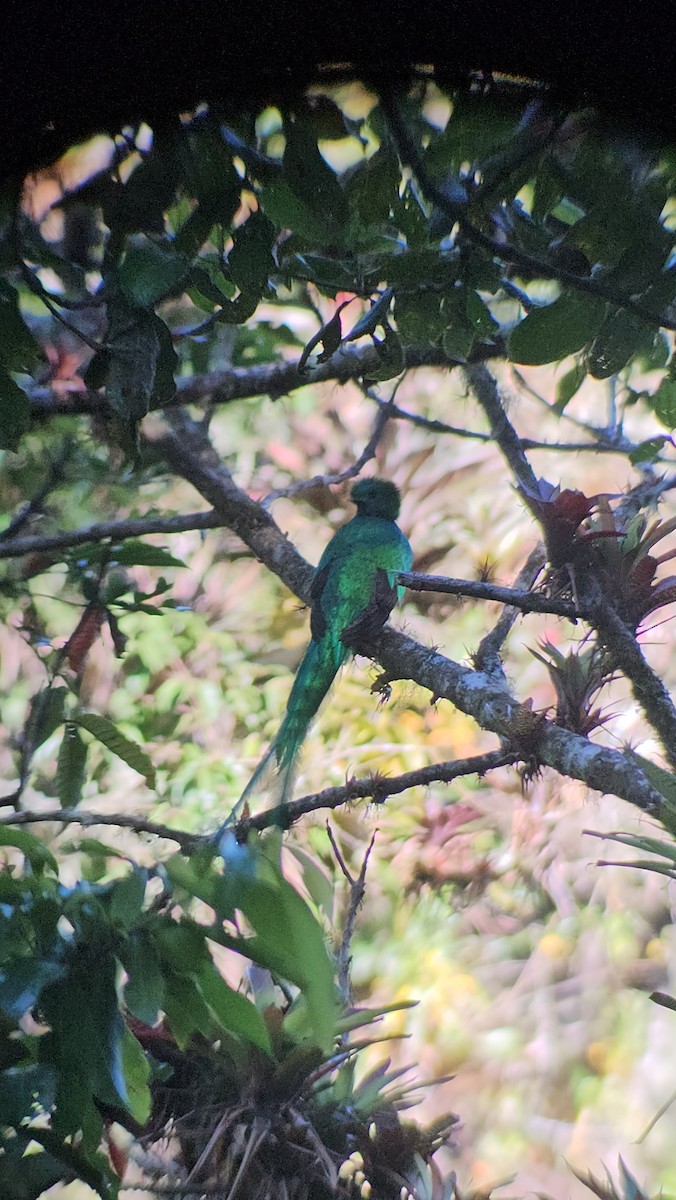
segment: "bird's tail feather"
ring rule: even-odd
[[[238,819],[250,798],[265,785],[275,766],[279,775],[275,786],[280,810],[291,800],[297,772],[298,756],[309,726],[347,653],[341,642],[334,648],[324,639],[322,642],[311,642],[297,672],[289,698],[286,715],[275,739],[259,763],[236,804],[227,819],[226,825],[231,825]]]
[[[293,782],[293,769],[310,724],[326,695],[347,652],[341,642],[335,649],[326,638],[319,642],[311,642],[298,669],[289,698],[286,715],[275,740],[275,753],[283,783],[282,791],[285,795],[289,789],[287,781]]]

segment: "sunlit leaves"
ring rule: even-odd
[[[94,713],[83,713],[73,717],[74,724],[91,734],[111,752],[144,777],[150,787],[154,787],[155,773],[151,760],[138,744],[127,739],[114,724],[106,718]]]
[[[622,370],[633,356],[651,345],[654,335],[646,322],[626,311],[611,313],[603,322],[588,352],[587,359],[588,370],[592,377],[599,379],[605,379],[617,374]]]
[[[233,247],[228,257],[228,267],[232,280],[244,294],[260,297],[267,285],[268,279],[275,267],[272,251],[275,233],[274,228],[266,216],[261,212],[254,212],[248,218],[234,233]]]
[[[676,380],[667,378],[662,381],[654,394],[649,397],[650,406],[660,424],[668,430],[676,429]]]
[[[7,371],[0,367],[0,450],[15,450],[22,436],[30,428],[30,404],[27,395],[18,385]]]
[[[175,250],[168,242],[153,241],[146,237],[135,242],[130,245],[118,270],[119,283],[126,298],[133,306],[152,307],[169,294],[180,291],[185,284],[190,268],[190,262],[188,258]]]
[[[334,172],[320,153],[314,133],[307,123],[299,119],[285,124],[286,146],[283,158],[284,178],[294,196],[301,197],[317,219],[323,223],[329,237],[337,237],[347,223],[349,212],[347,200]]]
[[[601,328],[606,308],[604,301],[596,297],[565,292],[550,305],[540,308],[533,308],[511,333],[508,340],[508,352],[513,362],[530,365],[539,365],[559,360],[582,349],[592,341]]]
[[[59,800],[62,806],[68,808],[77,806],[80,801],[85,778],[85,772],[87,756],[87,747],[75,724],[68,721],[65,726],[57,763],[57,785]]]
[[[131,305],[120,295],[109,306],[109,328],[106,348],[98,352],[87,371],[87,381],[91,387],[105,386],[108,403],[125,422],[133,425],[146,415],[153,403],[160,404],[170,399],[175,392],[174,373],[177,360],[168,328],[162,320],[146,308]]]

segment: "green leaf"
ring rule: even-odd
[[[229,986],[219,973],[214,964],[206,963],[199,976],[199,987],[202,995],[223,1030],[257,1047],[272,1058],[272,1047],[267,1026],[253,1003],[246,997]]]
[[[111,721],[97,714],[80,714],[73,718],[74,723],[94,736],[97,740],[134,770],[144,777],[149,787],[155,787],[155,769],[150,759],[144,750],[136,743],[131,741],[123,735]]]
[[[164,322],[153,313],[145,309],[131,306],[120,294],[110,301],[108,306],[109,320],[108,345],[105,367],[106,398],[113,409],[126,421],[134,424],[147,414],[153,401],[159,405],[170,399],[175,391],[174,373],[177,361],[170,334]]]
[[[248,218],[233,234],[233,246],[228,257],[228,267],[233,280],[243,293],[260,297],[267,285],[269,277],[276,269],[272,251],[275,235],[275,230],[270,220],[260,210],[251,214]]]
[[[301,868],[304,885],[315,905],[324,912],[328,920],[332,920],[335,898],[335,889],[334,882],[327,873],[320,865],[317,860],[298,847],[290,847],[290,851],[297,860]]]
[[[321,247],[333,239],[327,225],[305,199],[295,194],[285,179],[276,179],[264,184],[261,190],[261,201],[264,212],[279,230],[289,229],[310,243]]]
[[[130,540],[119,546],[108,548],[108,556],[111,563],[127,566],[141,566],[185,568],[187,564],[182,560],[178,559],[165,548],[146,543]],[[91,557],[88,561],[96,561]]]
[[[471,323],[469,313],[469,295],[464,286],[456,286],[448,291],[443,299],[442,309],[445,326],[442,338],[442,347],[449,357],[461,362],[465,362],[480,331]]]
[[[127,1008],[140,1020],[152,1026],[157,1021],[159,1010],[163,1007],[164,991],[164,979],[157,954],[152,941],[144,929],[133,929],[130,934],[120,955],[128,977],[124,990],[124,997]]]
[[[442,296],[438,292],[429,291],[418,293],[403,293],[396,296],[394,309],[398,331],[404,345],[427,345],[440,339],[448,323],[447,315],[442,309]]]
[[[149,932],[160,959],[178,973],[195,973],[201,970],[208,954],[205,940],[208,935],[208,928],[199,926],[185,917],[180,923],[173,920],[159,919],[150,927]]]
[[[190,895],[201,900],[212,907],[216,905],[216,884],[222,877],[216,876],[211,867],[200,862],[199,858],[186,858],[183,854],[177,853],[167,859],[163,865],[163,870],[169,882],[175,887],[183,888]]]
[[[148,1084],[150,1073],[150,1064],[140,1044],[128,1027],[124,1024],[122,1033],[121,1048],[122,1070],[124,1084],[125,1106],[133,1118],[142,1125],[146,1123],[151,1113],[152,1099]]]
[[[172,567],[185,568],[185,562],[176,558],[167,549],[137,540],[130,540],[117,545],[90,543],[79,546],[69,552],[68,557],[75,562],[93,565],[104,562],[108,565],[135,566]]]
[[[556,388],[556,397],[554,408],[559,414],[563,412],[586,378],[587,372],[585,364],[581,361],[577,361],[572,368],[565,373],[558,382]]]
[[[649,348],[654,340],[654,332],[630,313],[623,310],[606,318],[591,346],[587,356],[588,369],[593,378],[606,379],[620,372],[634,355]]]
[[[323,351],[317,357],[317,363],[326,362],[339,347],[342,335],[342,329],[340,311],[337,311],[312,337],[305,346],[298,361],[297,368],[299,373],[302,373],[313,350],[321,343]]]
[[[6,369],[31,373],[37,360],[41,355],[40,347],[25,323],[18,306],[18,297],[16,291],[4,280],[0,279],[0,343],[2,362]]]
[[[4,368],[0,367],[0,450],[15,450],[21,438],[30,426],[30,403],[28,397]]]
[[[199,200],[200,207],[208,212],[212,224],[229,224],[239,204],[241,182],[234,168],[231,153],[228,149],[217,125],[207,120],[200,126],[195,126],[189,135],[189,154],[185,155],[185,171],[188,183]]]
[[[465,362],[472,348],[475,339],[474,332],[467,321],[461,317],[457,317],[445,330],[442,337],[442,347],[446,355],[451,359],[461,362]]]
[[[552,211],[562,198],[561,169],[555,161],[548,157],[544,157],[540,163],[535,179],[533,190],[532,215],[536,221],[540,221]]]
[[[322,930],[309,907],[284,877],[279,866],[259,852],[253,856],[257,874],[251,875],[251,858],[244,859],[241,872],[236,859],[228,860],[228,871],[219,879],[222,902],[215,905],[219,914],[230,912],[233,902],[244,914],[255,930],[255,937],[243,939],[231,939],[221,933],[222,924],[211,928],[210,936],[251,958],[256,962],[300,987],[307,1002],[309,1016],[318,1045],[328,1050],[332,1042],[336,1016],[333,971]]]
[[[665,444],[669,440],[665,435],[660,435],[640,443],[629,455],[629,459],[632,464],[637,465],[642,463],[655,461]]]
[[[498,324],[481,298],[475,290],[468,289],[465,310],[468,321],[477,336],[481,338],[489,338],[493,336],[498,328]]]
[[[19,1130],[14,1136],[3,1139],[0,1143],[2,1150],[2,1174],[3,1200],[38,1200],[52,1186],[62,1182],[67,1171],[63,1162],[56,1157],[44,1152],[25,1154],[27,1147],[32,1138],[30,1134]]]
[[[129,930],[135,923],[142,912],[148,878],[147,870],[136,866],[126,875],[112,884],[110,890],[110,906],[109,911],[111,919],[116,925]]]
[[[44,989],[63,977],[66,969],[63,963],[50,959],[37,959],[32,957],[20,959],[6,966],[0,973],[0,1010],[10,1017],[19,1020],[34,1007]]]
[[[511,332],[508,339],[508,353],[511,361],[526,365],[540,365],[559,360],[581,349],[590,343],[598,332],[602,324],[606,306],[604,301],[595,297],[573,293],[564,293],[548,307],[533,309]]]
[[[199,1033],[212,1040],[215,1033],[214,1020],[207,1005],[200,992],[194,978],[168,969],[164,975],[165,983],[164,1008],[168,1024],[179,1047],[184,1050],[193,1034]]]
[[[127,1078],[128,1061],[135,1067],[136,1050],[129,1043],[128,1032],[119,1011],[116,985],[117,961],[110,953],[92,943],[78,946],[70,961],[68,974],[42,992],[41,1002],[46,1021],[51,1027],[50,1041],[58,1074],[54,1129],[63,1136],[82,1127],[87,1121],[93,1097],[105,1104],[122,1107],[133,1113],[135,1099],[129,1094],[129,1083],[137,1081],[133,1070],[129,1082]]]
[[[368,380],[385,381],[399,375],[404,369],[405,363],[403,349],[399,338],[389,324],[384,324],[384,339],[380,341],[374,337],[373,342],[377,357],[376,364],[368,366]]]
[[[33,697],[28,722],[28,734],[29,742],[34,750],[44,743],[64,721],[64,704],[68,691],[66,687],[47,687]]]
[[[346,187],[346,193],[349,205],[357,215],[362,225],[366,228],[385,223],[389,220],[391,211],[399,205],[399,195],[398,191],[401,175],[397,157],[390,148],[381,146],[375,154],[358,164]]]
[[[660,384],[656,392],[651,396],[646,397],[650,406],[659,422],[670,431],[676,428],[676,381],[666,378]]]
[[[169,295],[180,293],[184,288],[191,266],[190,260],[167,241],[154,241],[144,236],[129,246],[122,262],[118,268],[118,277],[121,288],[129,303],[142,308],[154,306]]]
[[[659,330],[648,345],[639,349],[636,356],[644,371],[662,369],[668,362],[671,352],[671,346],[664,331]]]
[[[58,865],[54,856],[44,843],[32,834],[23,829],[13,829],[9,827],[0,827],[0,846],[6,845],[15,847],[23,853],[35,873],[41,873],[47,866],[56,876],[58,873]]]
[[[383,326],[387,320],[391,303],[394,293],[392,288],[386,288],[375,303],[362,316],[345,336],[343,341],[348,342],[374,333],[379,325]]]
[[[84,837],[70,843],[60,843],[60,848],[67,852],[74,850],[96,857],[107,858],[109,857],[127,860],[129,856],[122,850],[105,843],[98,839],[89,837]]]
[[[295,278],[306,279],[328,294],[334,295],[339,291],[355,291],[357,286],[353,267],[341,260],[307,252],[309,253],[298,253],[282,258],[281,270]]]
[[[298,197],[335,237],[345,226],[349,218],[349,210],[346,197],[334,172],[320,153],[315,136],[307,122],[298,119],[285,127],[286,145],[283,157],[284,178],[294,196]]]
[[[53,1102],[55,1076],[53,1066],[41,1064],[31,1064],[23,1067],[12,1067],[0,1073],[0,1126],[19,1126],[24,1118],[34,1118],[37,1107],[48,1112]]]
[[[85,776],[87,748],[77,729],[76,725],[69,721],[65,725],[63,737],[58,755],[56,776],[59,801],[62,807],[68,808],[77,807],[81,799]]]

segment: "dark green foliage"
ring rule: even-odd
[[[302,296],[309,283],[329,298],[342,291],[371,299],[375,310],[386,294],[402,346],[414,352],[435,343],[450,361],[463,362],[498,338],[514,363],[545,364],[577,352],[580,368],[603,380],[652,355],[657,332],[676,294],[676,273],[671,263],[672,236],[662,217],[673,201],[669,159],[601,133],[590,110],[566,114],[548,108],[542,98],[498,106],[489,94],[460,91],[449,96],[450,115],[441,128],[429,120],[424,102],[443,102],[432,86],[415,98],[400,97],[395,121],[388,101],[354,122],[330,96],[317,96],[280,114],[261,113],[261,134],[255,138],[253,113],[235,131],[207,113],[157,129],[149,147],[146,135],[126,132],[109,166],[62,199],[64,213],[90,214],[91,233],[102,218],[101,284],[89,284],[80,264],[67,259],[68,238],[57,248],[23,219],[0,281],[0,445],[14,449],[31,425],[31,383],[41,354],[24,318],[28,299],[33,308],[46,293],[33,268],[46,266],[60,277],[70,305],[102,304],[106,322],[85,378],[90,388],[103,389],[108,408],[117,416],[108,433],[133,457],[137,422],[151,409],[166,405],[174,394],[177,365],[171,335],[188,297],[210,315],[213,324],[241,325],[254,315],[261,299],[275,300],[286,287]],[[375,380],[393,377],[404,367],[400,348],[386,323]],[[666,394],[660,393],[654,410],[665,425],[674,418]],[[544,280],[557,281],[544,301],[530,290]],[[341,345],[338,334],[323,343],[327,360]],[[355,321],[360,337],[375,337],[375,328]],[[513,298],[506,330],[503,326],[506,297]],[[59,308],[62,296],[53,291],[46,302]],[[338,147],[346,166],[332,165]]]
[[[644,421],[628,459],[644,472],[665,461],[676,422],[676,369],[672,353],[675,290],[673,155],[600,133],[593,113],[551,110],[545,96],[515,86],[514,102],[497,107],[488,84],[447,94],[422,81],[409,96],[366,100],[358,120],[347,116],[340,91],[274,109],[222,116],[201,110],[154,129],[125,128],[110,149],[111,161],[60,198],[63,233],[7,203],[0,226],[0,449],[3,453],[2,504],[10,534],[60,534],[110,517],[123,500],[131,521],[156,513],[168,469],[145,431],[187,393],[193,416],[207,426],[211,403],[267,394],[274,400],[313,381],[317,366],[333,380],[357,357],[361,386],[396,379],[423,359],[448,368],[493,357],[533,367],[562,362],[552,410],[563,414],[588,378],[610,381]],[[78,842],[82,878],[77,884],[44,841],[19,826],[0,829],[0,1123],[3,1199],[34,1200],[54,1182],[77,1177],[113,1200],[120,1181],[103,1147],[111,1121],[160,1138],[166,1119],[185,1117],[203,1096],[230,1119],[227,1161],[214,1164],[232,1182],[262,1111],[272,1131],[246,1186],[262,1195],[281,1171],[274,1147],[285,1144],[308,1195],[334,1194],[331,1172],[358,1140],[383,1188],[413,1188],[441,1137],[401,1132],[395,1108],[404,1093],[386,1063],[355,1085],[353,1048],[340,1038],[376,1016],[342,1012],[319,912],[332,908],[332,884],[314,858],[300,859],[311,906],[281,871],[278,836],[240,843],[227,831],[216,854],[184,831],[179,854],[150,856],[92,838]],[[157,756],[151,741],[172,736],[203,679],[174,682],[161,630],[153,670],[129,652],[121,668],[145,698],[149,676],[162,701],[130,716],[123,703],[103,715],[86,671],[90,649],[104,636],[121,657],[138,621],[182,607],[169,593],[183,559],[134,535],[85,533],[87,544],[30,550],[0,580],[0,618],[10,615],[43,672],[29,689],[20,675],[15,707],[24,711],[6,751],[18,783],[8,811],[34,782],[66,821],[86,796],[104,802],[109,758],[138,785],[169,799],[172,764]],[[312,637],[275,750],[286,797],[295,757],[314,713],[351,648],[350,628],[376,600],[375,629],[393,606],[393,579],[381,593],[374,584],[374,551],[383,549],[382,524],[389,525],[383,573],[411,567],[410,549],[389,512],[367,509],[335,535],[319,565],[313,589]],[[631,634],[676,595],[676,580],[654,578],[662,559],[648,552],[673,526],[614,525],[594,496],[543,482],[520,490],[541,528],[564,591],[591,565]],[[586,736],[606,719],[593,703],[611,668],[593,651],[565,655],[552,646],[540,653],[556,690],[560,729]],[[215,946],[267,980],[261,986],[227,980],[216,965]],[[672,808],[674,775],[642,758],[638,766]],[[673,855],[646,837],[628,844],[663,858],[654,869],[673,877]],[[258,698],[256,675],[237,702],[242,726]],[[315,1177],[318,1131],[325,1136],[327,1179]],[[254,406],[240,418],[248,432],[266,419]],[[232,648],[226,638],[216,669],[227,674]],[[183,738],[197,759],[204,749],[194,730]],[[187,1169],[196,1157],[184,1140],[180,1147]],[[382,1130],[396,1141],[394,1167]],[[43,1151],[23,1156],[32,1139]]]

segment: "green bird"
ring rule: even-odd
[[[350,641],[361,636],[371,636],[383,626],[404,590],[396,581],[397,574],[411,569],[413,555],[410,544],[396,523],[400,508],[400,494],[395,485],[385,480],[369,478],[356,483],[350,495],[357,508],[357,514],[336,533],[328,544],[315,571],[311,587],[311,640],[297,671],[288,701],[286,715],[272,745],[256,769],[237,806],[237,811],[249,797],[270,765],[276,765],[280,781],[279,804],[284,806],[291,797],[298,755],[310,725],[340,668],[352,652]]]

